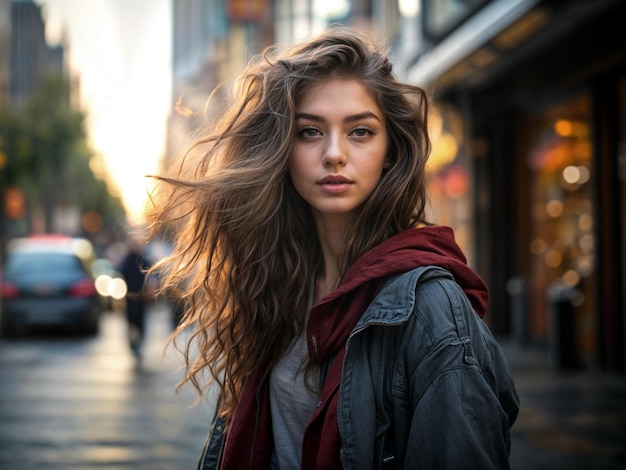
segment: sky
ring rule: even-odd
[[[87,114],[87,130],[92,148],[104,158],[108,174],[117,185],[132,222],[141,222],[141,216],[150,182],[146,175],[156,173],[165,147],[166,121],[171,105],[171,13],[169,0],[36,0],[44,9],[48,41],[55,44],[64,33],[67,39],[66,51],[72,68],[78,70],[81,87],[81,101]]]

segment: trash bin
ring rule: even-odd
[[[577,290],[571,286],[567,286],[561,282],[557,281],[550,285],[548,289],[547,295],[549,322],[549,348],[550,364],[552,368],[556,370],[575,369],[579,367],[575,341],[575,316],[573,300]]]

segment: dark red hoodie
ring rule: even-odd
[[[406,272],[419,266],[434,265],[442,267],[451,272],[458,284],[462,287],[479,316],[484,316],[488,303],[488,291],[483,281],[466,263],[466,258],[456,243],[451,227],[432,226],[418,229],[411,229],[396,235],[368,252],[358,259],[345,275],[337,289],[312,307],[307,326],[307,337],[310,357],[317,362],[324,361],[335,356],[321,393],[321,404],[314,414],[305,432],[303,443],[302,469],[325,469],[340,468],[339,451],[341,443],[336,420],[337,404],[345,344],[350,333],[377,293],[381,283],[390,276]],[[273,442],[269,404],[269,383],[252,379],[246,382],[230,424],[222,457],[221,469],[267,469],[273,448]]]

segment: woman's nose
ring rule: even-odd
[[[330,135],[327,140],[327,144],[324,150],[323,161],[324,166],[344,165],[346,161],[345,147],[340,136]]]

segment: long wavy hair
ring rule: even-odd
[[[161,263],[162,289],[178,292],[185,305],[185,314],[172,340],[184,339],[186,373],[182,383],[191,382],[201,395],[211,383],[218,382],[222,396],[221,414],[229,419],[246,379],[257,373],[264,377],[304,328],[306,315],[312,301],[311,283],[322,268],[322,256],[311,209],[294,189],[289,174],[289,159],[295,136],[295,112],[301,98],[314,85],[334,77],[354,79],[365,85],[386,117],[388,140],[387,166],[378,185],[345,235],[345,249],[340,261],[342,274],[359,257],[394,234],[417,225],[423,218],[425,203],[425,166],[430,149],[427,127],[428,99],[421,88],[396,80],[387,55],[354,30],[334,27],[317,37],[281,53],[277,48],[269,48],[244,70],[233,89],[231,105],[221,119],[202,137],[197,139],[174,176],[159,176],[151,219],[154,228],[164,225],[176,227],[173,254]]]

